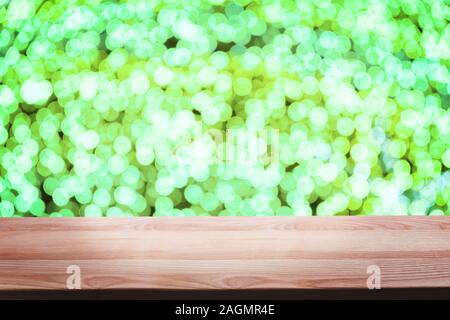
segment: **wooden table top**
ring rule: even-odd
[[[367,288],[368,280],[372,285],[376,275],[382,288],[431,287],[450,287],[450,219],[445,217],[226,217],[151,218],[32,218],[0,219],[0,289],[65,289],[73,287],[78,276],[81,289],[144,288],[187,289],[319,288]]]

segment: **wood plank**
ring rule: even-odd
[[[417,287],[450,287],[450,219],[443,217],[258,217],[230,217],[224,218],[185,217],[181,218],[29,218],[0,220],[0,289],[66,289],[67,269],[70,265],[79,265],[81,272],[81,285],[82,289],[123,288],[210,289],[287,288],[366,288],[368,266],[377,265],[381,272],[381,287],[386,288]]]

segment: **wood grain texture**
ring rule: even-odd
[[[185,217],[181,218],[76,218],[0,219],[0,289],[66,289],[67,266],[78,265],[81,270],[82,289],[125,288],[210,289],[292,288],[366,288],[367,266],[376,265],[381,269],[381,284],[383,288],[418,287],[450,287],[450,219],[443,217],[281,217],[274,218],[236,217],[220,218]]]

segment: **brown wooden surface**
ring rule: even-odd
[[[450,219],[443,217],[279,217],[275,218],[237,217],[217,218],[183,217],[179,218],[62,218],[0,219],[0,289],[66,289],[67,266],[78,265],[81,269],[82,289],[115,288],[219,289],[280,288],[366,288],[367,266],[376,265],[381,269],[381,287],[450,287]]]

